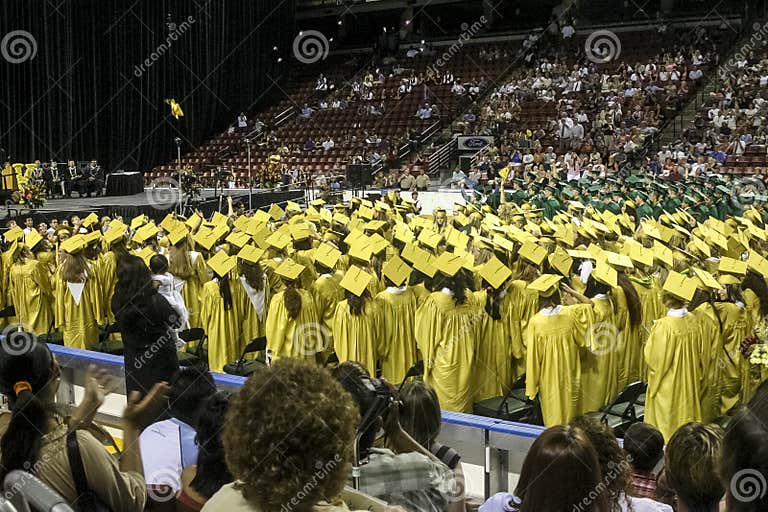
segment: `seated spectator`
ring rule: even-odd
[[[168,486],[175,492],[180,489],[180,479],[183,468],[196,463],[198,451],[195,441],[195,430],[202,406],[207,398],[216,392],[212,375],[193,366],[179,369],[171,380],[168,401],[168,411],[170,419],[157,422],[147,427],[141,434],[139,441],[141,449],[144,472],[148,486]]]
[[[657,477],[656,468],[662,460],[664,455],[664,440],[661,432],[650,424],[640,422],[630,426],[625,433],[623,447],[631,458],[632,470],[632,488],[630,492],[631,496],[655,499],[656,495],[656,481]]]
[[[657,495],[664,493],[671,493],[679,511],[687,511],[716,512],[720,501],[725,492],[725,487],[720,482],[718,473],[721,456],[721,445],[724,431],[718,426],[691,422],[682,426],[672,436],[665,451],[665,466],[657,488]]]
[[[114,386],[103,372],[90,368],[86,374],[83,399],[68,419],[56,411],[55,400],[60,381],[61,369],[46,344],[34,342],[23,354],[9,350],[9,344],[0,344],[0,392],[8,401],[11,411],[0,416],[0,480],[13,470],[33,470],[36,476],[70,503],[75,503],[78,497],[71,470],[66,444],[70,434],[77,443],[89,489],[111,510],[143,512],[146,503],[147,493],[142,472],[141,454],[138,448],[138,435],[143,425],[154,420],[157,407],[164,399],[168,385],[157,383],[141,402],[137,403],[138,393],[133,393],[123,414],[123,449],[119,462],[106,451],[101,442],[88,431],[96,412]]]
[[[300,117],[304,119],[309,119],[315,111],[315,110],[305,103],[301,110]]]
[[[424,170],[421,170],[419,174],[416,178],[416,186],[417,190],[421,191],[425,191],[429,188],[431,181],[429,177]]]
[[[217,392],[209,397],[205,402],[198,420],[196,437],[195,441],[198,448],[197,464],[185,467],[181,475],[181,490],[177,498],[177,512],[196,512],[224,485],[234,480],[227,467],[221,437],[229,399],[229,394],[222,392]]]
[[[404,431],[398,420],[397,408],[390,406],[361,433],[359,450],[361,458],[369,461],[360,467],[360,490],[394,505],[400,505],[411,511],[444,511],[455,500],[456,484],[452,471],[428,450],[422,446]],[[374,382],[360,363],[344,362],[334,370],[334,376],[352,397],[357,405],[361,416],[365,416],[378,400],[374,387]],[[376,434],[383,429],[391,449],[374,448]]]
[[[514,496],[508,493],[499,493],[492,497],[479,508],[479,512],[547,512],[552,511],[611,512],[606,492],[595,492],[604,486],[597,453],[586,434],[580,429],[570,426],[555,426],[544,431],[533,443],[524,461]],[[595,495],[595,500],[584,499]]]
[[[611,510],[641,512],[672,512],[672,507],[647,498],[633,497],[629,495],[632,487],[631,464],[626,458],[625,453],[620,447],[612,430],[606,425],[593,418],[582,416],[571,421],[571,426],[582,429],[590,440],[597,453],[598,459],[607,493],[611,506]]]
[[[359,420],[359,412],[351,398],[326,370],[296,359],[281,359],[268,368],[253,374],[239,392],[231,398],[224,425],[223,438],[225,457],[236,482],[224,485],[201,509],[205,512],[262,512],[283,510],[288,507],[292,510],[334,512],[345,512],[349,509],[338,499],[345,485],[355,438],[355,426]]]

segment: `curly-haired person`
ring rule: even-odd
[[[351,467],[352,450],[359,413],[351,398],[326,370],[297,359],[285,358],[275,362],[272,366],[251,376],[241,390],[230,399],[223,437],[226,462],[236,482],[224,486],[203,507],[203,512],[217,511],[238,512],[345,512],[349,510],[340,497]],[[400,509],[387,509],[393,512]]]

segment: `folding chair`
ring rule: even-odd
[[[208,367],[208,361],[207,352],[204,348],[205,341],[207,340],[207,336],[205,332],[202,328],[193,328],[184,330],[178,333],[179,338],[188,345],[183,349],[179,350],[177,354],[180,366],[201,366]],[[196,343],[196,345],[190,349],[190,343]]]
[[[640,402],[644,403],[647,384],[638,380],[624,388],[609,405],[602,407],[599,411],[587,413],[587,416],[595,418],[612,428],[618,437],[623,437],[624,433],[629,426],[635,423],[643,421],[644,415],[644,406]]]
[[[246,377],[259,370],[266,368],[268,363],[263,359],[256,359],[250,360],[246,359],[246,354],[261,352],[266,350],[266,337],[262,336],[254,339],[246,346],[241,355],[235,362],[226,364],[223,369],[225,373]]]

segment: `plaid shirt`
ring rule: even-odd
[[[631,495],[637,497],[642,497],[656,499],[656,488],[657,484],[656,475],[651,471],[634,470],[632,474],[632,490]]]
[[[457,487],[453,472],[444,464],[419,453],[409,453],[395,454],[387,449],[372,448],[367,465],[361,466],[360,491],[385,501],[390,505],[399,505],[411,512],[441,512],[445,510],[448,502]]]

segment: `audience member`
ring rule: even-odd
[[[660,431],[651,425],[643,422],[632,424],[625,432],[623,446],[629,457],[632,465],[632,483],[630,495],[638,497],[656,499],[656,484],[658,467],[664,456],[664,440]]]

